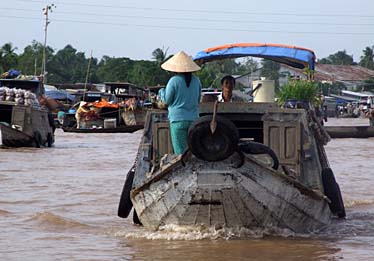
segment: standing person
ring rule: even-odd
[[[235,80],[235,78],[229,75],[225,76],[221,79],[222,94],[222,98],[224,102],[231,102],[232,100],[232,93],[236,83]]]
[[[90,110],[87,105],[88,105],[88,103],[84,101],[81,101],[78,109],[77,110],[75,114],[75,119],[76,117],[77,124],[76,128],[78,129],[82,128],[86,128],[86,118],[87,114]]]
[[[369,119],[369,125],[370,127],[374,127],[374,109],[369,109],[366,115]]]
[[[199,117],[198,106],[200,100],[202,87],[199,78],[191,74],[201,69],[187,54],[181,51],[161,65],[162,69],[176,73],[168,82],[166,87],[159,90],[159,95],[163,103],[165,103],[168,107],[168,117],[170,121],[170,130],[173,147],[175,154],[181,154],[187,149],[187,135],[188,129],[192,122]]]

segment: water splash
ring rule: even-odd
[[[254,239],[264,238],[264,237],[269,235],[273,236],[290,237],[296,236],[297,235],[288,229],[272,228],[255,228],[251,229],[242,227],[230,228],[224,227],[220,228],[212,227],[207,227],[203,225],[187,226],[171,224],[169,225],[162,226],[156,231],[148,231],[144,228],[141,228],[136,231],[118,231],[113,233],[114,236],[119,237],[124,237],[130,239],[166,240],[184,240],[188,241],[195,240],[205,240],[203,239],[211,240],[224,239],[224,240],[249,238]]]

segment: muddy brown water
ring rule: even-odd
[[[219,230],[200,228],[164,227],[161,231],[151,232],[132,224],[131,220],[117,218],[117,207],[125,176],[134,159],[141,136],[141,131],[131,134],[80,134],[67,133],[57,130],[54,148],[36,149],[32,148],[0,149],[0,260],[7,260],[342,260],[374,260],[374,138],[366,139],[333,139],[326,148],[330,162],[342,191],[347,210],[347,220],[335,221],[331,226],[320,232],[310,235],[296,235],[287,231],[235,230]],[[363,119],[331,119],[328,125],[366,125],[367,121]]]

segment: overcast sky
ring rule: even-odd
[[[301,46],[314,50],[318,58],[323,58],[338,51],[345,50],[358,62],[365,47],[374,45],[374,0],[317,0],[311,1],[289,0],[263,0],[259,1],[241,0],[222,1],[212,0],[144,0],[122,1],[108,0],[104,1],[94,0],[58,0],[54,1],[34,0],[0,0],[0,19],[1,27],[0,46],[10,41],[21,53],[24,47],[30,44],[33,40],[44,42],[44,17],[42,8],[53,3],[57,6],[50,15],[47,44],[57,50],[61,49],[70,44],[79,51],[85,52],[88,57],[93,50],[93,56],[99,58],[105,55],[116,57],[128,57],[132,59],[151,59],[151,52],[158,47],[167,49],[170,55],[182,49],[192,56],[202,49],[223,44],[243,42],[277,43]]]

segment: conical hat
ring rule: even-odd
[[[185,52],[181,51],[179,51],[179,52],[165,62],[161,65],[161,68],[168,71],[181,73],[188,72],[193,72],[197,71],[201,69],[192,59],[192,58],[188,56]]]

